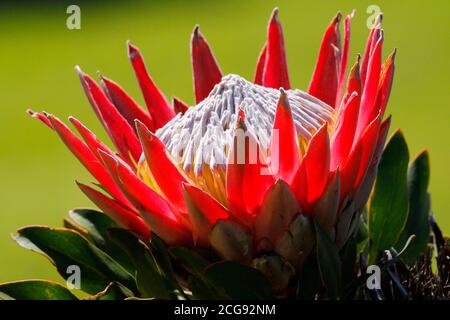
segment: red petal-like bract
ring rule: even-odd
[[[189,106],[177,97],[173,97],[173,107],[176,114],[180,113],[183,114],[188,110]],[[150,129],[149,127],[150,131],[154,132]]]
[[[283,89],[281,89],[271,137],[270,152],[270,163],[273,175],[277,178],[282,178],[286,183],[290,184],[300,165],[300,155],[296,129],[294,123],[291,110],[286,94]]]
[[[341,177],[340,200],[341,204],[347,198],[348,200],[349,195],[353,189],[354,183],[358,174],[360,161],[361,161],[363,149],[361,143],[359,143],[353,149],[349,156],[346,160],[342,165],[340,169]]]
[[[105,94],[94,80],[77,68],[78,73],[86,94],[99,119],[105,128],[112,141],[117,148],[122,158],[130,164],[136,163],[139,160],[142,150],[137,137],[132,128],[125,119],[109,100]]]
[[[339,26],[339,22],[341,18],[341,14],[339,12],[334,18],[328,27],[324,35],[320,49],[318,59],[316,65],[309,87],[308,92],[331,106],[335,106],[336,97],[338,86],[340,65],[341,61],[341,50]]]
[[[144,97],[145,102],[155,124],[155,129],[158,129],[164,125],[176,115],[170,106],[170,105],[162,93],[157,87],[148,73],[141,55],[137,47],[131,44],[128,44],[128,54]]]
[[[345,162],[342,169],[341,194],[341,201],[348,195],[352,196],[361,183],[366,173],[368,167],[373,156],[379,133],[381,114],[379,114],[369,125],[363,133],[358,141],[355,145],[346,163]]]
[[[368,68],[363,90],[357,128],[355,138],[355,142],[369,124],[377,115],[379,111],[375,103],[378,91],[379,81],[380,77],[383,36],[381,31],[380,35],[369,61]]]
[[[380,77],[377,99],[375,104],[376,108],[380,109],[382,115],[384,114],[390,94],[392,86],[395,68],[395,64],[396,48],[392,53],[387,59],[382,69]]]
[[[194,89],[196,101],[198,103],[208,96],[215,84],[219,83],[222,77],[222,73],[214,56],[206,40],[200,32],[199,27],[196,26],[191,38],[191,54],[194,82]]]
[[[248,133],[244,120],[243,110],[240,111],[236,126],[232,144],[229,153],[226,174],[226,191],[228,203],[231,212],[244,223],[248,223],[249,219],[255,215],[260,207],[266,192],[275,181],[260,151],[260,147],[253,136]]]
[[[30,116],[39,120],[51,129],[53,129],[52,125],[50,121],[45,114],[43,114],[36,112],[31,109],[27,109],[27,112]]]
[[[76,68],[87,97],[115,147],[111,149],[97,138],[86,126],[74,117],[68,118],[82,138],[77,137],[60,119],[46,113],[26,112],[55,131],[71,151],[95,178],[98,189],[76,182],[88,198],[123,227],[134,232],[144,241],[148,240],[151,229],[169,245],[210,247],[222,258],[248,263],[267,270],[273,267],[260,264],[275,262],[275,271],[279,268],[277,259],[298,260],[305,249],[304,260],[314,244],[309,218],[322,227],[341,248],[353,232],[373,187],[391,120],[382,121],[393,83],[396,50],[382,63],[383,32],[380,15],[372,28],[362,59],[359,55],[346,80],[349,53],[351,12],[345,19],[342,46],[339,29],[341,14],[337,14],[325,31],[308,91],[314,98],[298,91],[291,92],[282,28],[275,8],[268,24],[266,41],[259,55],[254,78],[254,97],[245,81],[227,81],[238,76],[224,77],[206,40],[196,26],[191,37],[191,50],[196,106],[192,108],[178,98],[173,98],[173,108],[149,76],[140,52],[135,46],[128,44],[128,53],[149,112],[141,108],[116,82],[101,76],[99,85],[89,76]],[[191,139],[196,139],[199,134],[192,134],[197,125],[215,136],[201,141],[215,145],[210,148],[197,146]],[[218,92],[223,96],[210,105],[200,104],[221,81]],[[168,148],[188,167],[188,159],[194,160],[195,170],[183,170],[169,152]],[[206,164],[199,161],[209,152],[223,152]],[[280,94],[275,112],[265,101],[272,103],[278,89]],[[266,118],[259,115],[263,111],[274,119],[273,126],[268,128]],[[247,97],[261,103],[267,110],[253,110],[259,103],[247,103]],[[226,168],[216,165],[228,154]],[[272,129],[270,143],[267,149],[267,129]],[[237,120],[234,128],[229,122],[234,116]],[[243,103],[239,106],[236,102],[240,93]],[[319,100],[335,109],[327,110]],[[174,124],[184,126],[157,129]],[[206,123],[207,115],[215,118]],[[222,119],[215,121],[220,111]],[[276,251],[276,256],[265,254]],[[243,110],[248,110],[247,120]],[[302,136],[296,133],[302,128]],[[259,86],[277,89],[269,90]]]
[[[348,63],[349,52],[350,42],[350,21],[354,15],[354,11],[345,17],[344,22],[344,35],[342,51],[340,59],[339,73],[337,90],[335,106],[336,110],[340,107],[343,96],[345,85],[345,79]]]
[[[377,142],[371,162],[367,169],[366,175],[355,193],[355,199],[354,197],[355,207],[357,210],[361,210],[366,204],[373,186],[373,184],[376,178],[377,168],[383,151],[391,121],[391,115],[387,119],[382,122],[380,128]]]
[[[192,185],[184,184],[185,196],[186,202],[188,207],[195,236],[197,238],[198,242],[204,245],[208,245],[209,242],[208,237],[212,227],[215,225],[218,220],[225,220],[229,218],[230,214],[226,208],[207,193]]]
[[[323,192],[330,173],[330,144],[326,123],[321,129],[317,131],[310,141],[305,155],[296,174],[292,183],[293,190],[302,207],[306,212],[310,211],[315,201],[320,197]]]
[[[150,236],[150,230],[143,220],[138,214],[139,213],[131,211],[124,207],[114,200],[106,196],[102,193],[88,186],[81,183],[77,182],[78,186],[89,199],[100,209],[125,228],[130,230],[138,234],[138,236],[145,240],[147,240]]]
[[[117,109],[127,121],[132,128],[134,128],[134,120],[137,119],[144,123],[151,131],[155,131],[155,128],[153,120],[150,114],[146,113],[119,85],[113,81],[107,78],[102,76],[101,78],[101,82],[104,91],[107,95],[110,100]]]
[[[138,133],[144,152],[147,164],[156,182],[164,195],[173,206],[179,211],[187,214],[187,211],[182,184],[184,183],[188,183],[187,179],[173,162],[164,144],[140,122],[136,120],[136,125]]]
[[[263,85],[263,81],[264,67],[266,62],[267,50],[267,42],[263,47],[260,53],[257,64],[254,79],[254,83],[259,85]]]
[[[376,165],[378,164],[382,154],[387,137],[391,122],[391,116],[387,118],[381,123],[378,136],[377,144],[375,148],[374,154],[371,161],[371,165]]]
[[[381,113],[379,113],[377,117],[369,124],[361,136],[359,143],[363,144],[362,145],[362,155],[359,164],[358,174],[357,174],[353,188],[355,190],[359,185],[364,177],[364,176],[372,158],[376,145],[378,137],[381,120]]]
[[[331,137],[331,169],[333,170],[342,165],[344,161],[349,155],[352,149],[354,136],[356,128],[359,109],[359,98],[357,92],[354,92],[347,101],[345,106],[340,112],[341,114]]]
[[[361,76],[362,82],[364,85],[369,62],[369,61],[380,32],[381,23],[382,19],[382,15],[379,15],[376,20],[374,25],[370,32],[365,48],[361,63]]]
[[[172,244],[189,243],[191,239],[190,233],[184,224],[176,218],[175,214],[171,210],[169,205],[166,200],[159,195],[149,187],[132,172],[118,160],[111,156],[104,153],[100,152],[104,162],[112,175],[123,191],[138,210],[142,217],[154,232],[164,239],[167,243]]]
[[[347,91],[343,101],[344,105],[348,102],[347,101],[353,93],[354,92],[355,92],[359,95],[357,97],[359,106],[362,92],[362,87],[360,73],[360,56],[358,53],[357,57],[357,61],[356,62],[350,71],[349,77],[348,78]]]
[[[106,169],[91,151],[88,146],[81,141],[67,126],[56,117],[49,115],[49,119],[55,131],[57,132],[61,139],[72,152],[86,168],[108,192],[112,194],[115,198],[126,206],[131,205],[130,203],[117,186]]]
[[[99,149],[106,153],[113,155],[115,153],[107,147],[103,142],[98,139],[94,133],[93,133],[84,125],[77,119],[71,116],[70,115],[69,120],[79,133],[82,137],[85,142],[95,156],[101,161],[99,153]]]
[[[291,88],[289,79],[283,33],[281,25],[278,16],[278,9],[276,8],[273,12],[268,26],[267,45],[267,50],[265,56],[264,72],[263,73],[262,82],[264,86],[277,89],[281,87],[287,90]]]

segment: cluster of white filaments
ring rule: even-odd
[[[236,121],[240,108],[244,110],[245,116],[245,123],[248,133],[255,138],[263,151],[269,147],[280,91],[254,84],[236,75],[231,74],[223,77],[221,82],[214,87],[209,96],[195,106],[190,108],[184,115],[179,114],[155,133],[159,139],[164,143],[174,159],[192,180],[203,189],[210,192],[221,202],[225,204],[225,172],[228,155],[233,138]],[[334,109],[321,101],[305,92],[296,89],[286,91],[299,139],[299,152],[303,153],[310,138],[325,122],[332,123],[334,119]]]

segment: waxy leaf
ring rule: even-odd
[[[151,236],[150,248],[151,252],[160,271],[163,276],[169,283],[174,290],[178,289],[180,293],[183,292],[179,285],[178,281],[176,280],[175,275],[170,258],[166,245],[163,240],[158,237],[154,232]]]
[[[221,297],[220,294],[217,290],[213,290],[212,286],[203,280],[199,278],[193,277],[195,276],[190,276],[188,280],[188,285],[192,292],[192,298],[195,300],[211,300],[222,299],[222,300],[227,298],[227,297],[224,293]]]
[[[389,141],[382,156],[378,169],[377,177],[370,203],[369,210],[369,241],[370,239],[369,264],[375,261],[380,251],[388,249],[395,245],[406,222],[408,215],[407,167],[408,169],[409,154],[407,144],[401,131],[397,130],[393,135]]]
[[[410,163],[408,171],[407,181],[409,200],[409,210],[408,219],[405,227],[395,247],[399,250],[403,247],[410,236],[414,234],[415,238],[408,247],[402,258],[408,261],[413,260],[423,253],[430,239],[429,215],[430,207],[430,200],[427,194],[430,173],[429,158],[428,152],[424,150]]]
[[[100,244],[105,245],[106,239],[106,230],[110,228],[116,228],[119,226],[114,221],[104,214],[95,210],[87,209],[74,209],[69,212],[69,217],[76,223],[84,228],[95,241],[95,242]]]
[[[188,249],[184,247],[170,247],[169,250],[170,255],[174,258],[179,261],[182,266],[189,272],[196,276],[202,276],[204,271],[208,266],[210,262],[195,252]]]
[[[44,280],[25,280],[23,281],[12,282],[0,284],[0,300],[70,300],[78,300],[69,290],[58,283]]]
[[[205,277],[217,290],[222,291],[229,297],[232,299],[246,299],[250,300],[270,299],[274,299],[275,297],[268,279],[260,272],[253,268],[239,263],[228,261],[223,261],[212,264],[205,270]]]
[[[311,255],[305,262],[302,267],[297,287],[296,295],[296,299],[301,300],[314,300],[316,295],[320,291],[321,285],[321,279],[317,260],[315,256]]]
[[[341,285],[342,267],[338,249],[335,243],[331,240],[323,229],[317,224],[315,225],[317,240],[317,259],[321,278],[323,284],[326,288],[328,298],[333,299],[338,299],[341,292]]]
[[[116,281],[126,286],[132,290],[136,290],[133,277],[120,265],[107,254],[87,241],[83,236],[73,230],[61,228],[57,229],[43,226],[30,226],[18,230],[17,234],[13,236],[15,241],[21,246],[46,256],[56,267],[60,275],[65,279],[75,274],[68,269],[71,266],[76,266],[80,268],[80,285],[82,290],[91,294],[95,294],[103,290],[111,281]]]
[[[65,221],[67,227],[78,231],[83,230],[82,234],[90,240],[97,246],[107,253],[123,266],[130,274],[134,274],[136,270],[133,265],[127,254],[119,247],[108,238],[107,231],[111,228],[116,228],[120,227],[116,223],[104,213],[90,209],[74,209],[69,212],[70,219]]]
[[[129,232],[123,229],[116,228],[118,229],[110,229],[108,233],[111,240],[117,243],[122,249],[128,253],[134,264],[137,271],[136,274],[136,280],[137,286],[143,298],[173,299],[174,298],[169,285],[165,278],[162,276],[161,271],[158,267],[148,247],[142,242]]]

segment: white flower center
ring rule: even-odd
[[[214,87],[209,96],[195,106],[190,108],[184,115],[179,114],[155,133],[167,147],[174,158],[186,172],[197,176],[202,174],[203,170],[207,167],[213,171],[219,168],[224,169],[226,165],[227,154],[233,137],[233,132],[239,108],[243,109],[245,113],[245,123],[248,130],[258,141],[263,150],[268,148],[278,101],[280,94],[279,90],[256,85],[237,75],[231,74],[223,77],[221,82]],[[300,90],[286,90],[300,142],[306,143],[316,131],[326,122],[332,123],[334,119],[334,109],[318,99]]]

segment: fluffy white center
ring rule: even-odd
[[[167,147],[176,161],[181,164],[185,172],[191,172],[195,175],[201,174],[205,166],[211,169],[224,168],[232,139],[237,115],[241,107],[245,113],[245,123],[250,134],[256,137],[262,148],[268,148],[278,101],[280,94],[279,90],[256,85],[237,75],[230,74],[223,77],[220,83],[215,86],[207,98],[188,110],[184,115],[179,114],[155,133]],[[286,91],[289,101],[299,138],[308,141],[314,133],[326,122],[334,122],[334,109],[325,103],[303,91],[296,89]]]

